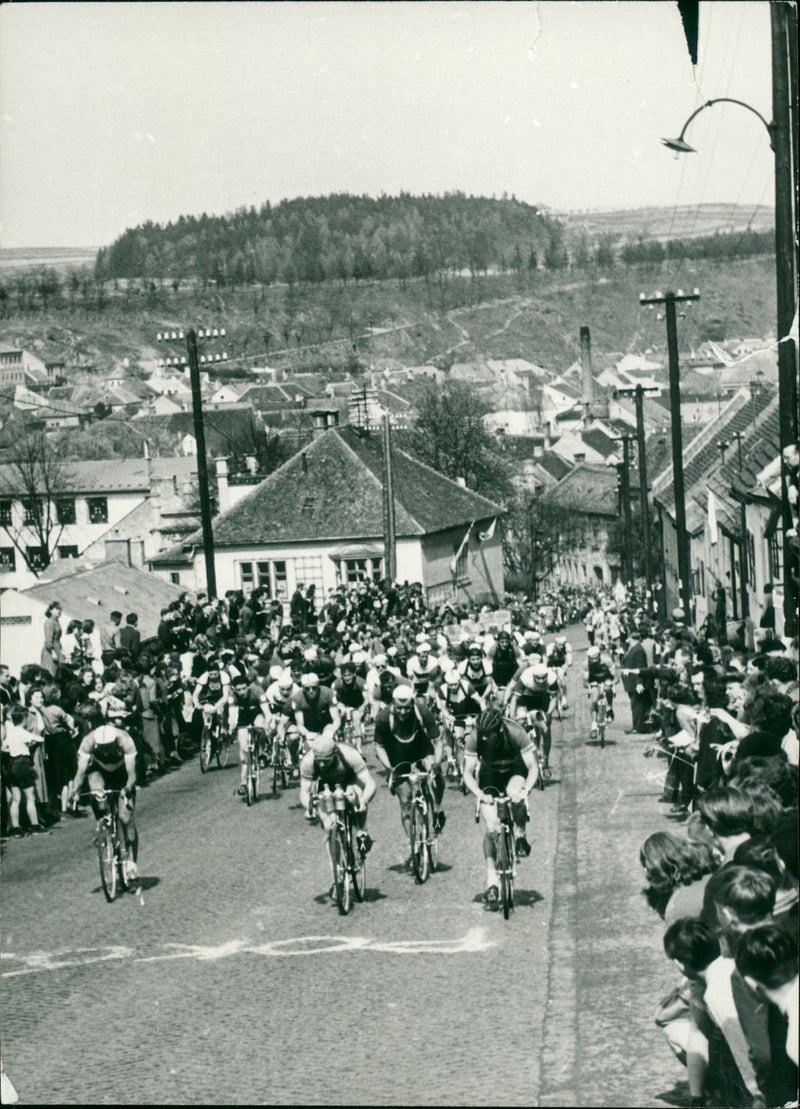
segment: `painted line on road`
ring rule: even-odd
[[[213,946],[172,943],[162,944],[162,954],[141,955],[133,948],[122,946],[99,947],[24,954],[7,953],[2,956],[4,968],[0,977],[7,978],[84,966],[111,961],[129,961],[137,964],[186,959],[201,961],[214,961],[238,955],[251,955],[280,958],[352,952],[405,955],[448,955],[480,952],[495,946],[497,942],[487,939],[484,927],[472,928],[460,939],[383,941],[368,937],[315,935],[277,940],[254,944],[246,940],[232,940]],[[12,969],[4,969],[9,960],[22,965]]]

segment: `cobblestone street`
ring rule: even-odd
[[[662,763],[642,757],[642,738],[622,734],[630,719],[622,697],[606,750],[586,744],[588,712],[579,677],[585,660],[583,632],[572,631],[571,711],[554,729],[553,779],[531,795],[533,852],[519,867],[516,911],[509,922],[482,907],[483,864],[473,801],[448,787],[440,871],[419,887],[402,865],[407,854],[396,804],[382,782],[371,808],[367,900],[343,918],[327,896],[329,878],[320,829],[306,825],[293,787],[249,810],[233,796],[239,775],[233,765],[202,777],[194,761],[139,793],[142,893],[107,904],[100,886],[90,818],[5,848],[2,1005],[3,1064],[23,1103],[95,1102],[216,1103],[651,1105],[681,1104],[667,1093],[682,1076],[651,1020],[658,999],[673,983],[662,949],[659,924],[640,896],[639,844],[665,821],[656,804]]]

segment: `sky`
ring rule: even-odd
[[[293,197],[348,192],[368,195],[460,191],[475,195],[509,195],[561,211],[726,202],[773,205],[773,160],[766,130],[754,115],[735,105],[714,105],[693,122],[686,137],[699,153],[676,157],[659,144],[660,137],[676,135],[693,109],[714,96],[735,96],[771,118],[769,0],[700,0],[700,57],[693,69],[675,0],[580,0],[364,2],[206,3],[3,3],[0,7],[0,244],[4,247],[94,247],[107,245],[126,229],[149,220],[163,224],[184,215],[214,215]]]

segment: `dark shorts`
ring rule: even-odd
[[[8,781],[10,785],[24,790],[35,786],[36,782],[36,776],[31,756],[27,755],[20,755],[10,759],[9,774]]]
[[[528,773],[527,768],[521,756],[510,767],[506,764],[487,764],[482,761],[480,765],[478,777],[478,785],[482,791],[495,791],[505,794],[508,783],[512,777],[519,776],[525,779]]]

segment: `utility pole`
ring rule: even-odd
[[[226,359],[226,354],[208,355],[198,355],[197,338],[224,338],[225,328],[210,329],[186,330],[186,338],[193,411],[194,433],[197,455],[198,487],[206,576],[206,588],[209,598],[214,599],[217,594],[212,518],[204,428],[200,374],[200,362],[219,362]],[[183,339],[183,331],[158,333],[157,340]],[[186,362],[184,358],[170,358],[165,362],[178,365]]]
[[[646,388],[638,383],[634,389],[621,388],[617,390],[619,395],[634,395],[636,410],[636,419],[637,457],[639,477],[640,504],[643,535],[644,572],[646,584],[646,610],[650,615],[654,610],[653,583],[653,567],[651,545],[651,524],[649,507],[644,418],[644,393],[655,393],[658,389]]]
[[[677,332],[676,303],[699,301],[699,291],[695,290],[692,294],[684,294],[681,289],[676,293],[668,291],[663,297],[658,292],[653,298],[639,297],[642,306],[664,304],[665,308],[669,365],[673,476],[675,507],[679,586],[685,622],[691,626],[691,601],[692,597],[690,545],[686,522],[686,509],[683,464],[682,437],[680,402],[680,375]]]
[[[383,416],[382,429],[384,484],[384,544],[386,559],[385,572],[390,581],[394,582],[397,576],[396,553],[396,527],[393,469],[390,417],[388,413]]]
[[[740,530],[741,534],[740,557],[740,572],[739,576],[740,600],[742,619],[746,618],[749,614],[749,599],[747,588],[749,577],[749,548],[746,509],[744,498],[740,505]],[[741,482],[743,474],[742,449],[742,442],[743,436],[741,432],[735,432],[731,435],[737,442],[737,453],[739,477]]]
[[[773,128],[772,136],[775,159],[775,222],[779,391],[779,436],[781,455],[781,491],[784,586],[784,635],[797,635],[797,552],[794,544],[792,514],[788,495],[789,479],[784,452],[798,443],[798,404],[796,350],[790,332],[796,309],[796,287],[798,268],[795,205],[797,143],[797,91],[796,50],[797,18],[795,6],[773,0],[770,4],[772,57]]]
[[[616,464],[620,478],[620,484],[619,489],[624,532],[624,549],[622,562],[626,583],[633,592],[635,585],[635,576],[632,546],[632,526],[630,496],[630,446],[631,436],[625,435],[616,439],[623,444],[623,458],[621,463]]]

